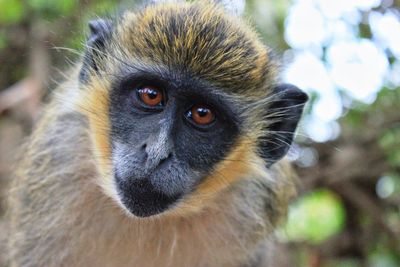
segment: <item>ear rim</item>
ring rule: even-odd
[[[88,81],[89,74],[91,69],[98,72],[98,68],[95,62],[95,57],[99,56],[97,50],[102,50],[106,45],[107,40],[110,38],[112,32],[113,24],[111,20],[107,19],[98,18],[98,19],[91,20],[88,22],[89,34],[87,38],[86,44],[85,53],[83,57],[83,64],[79,76],[79,80],[84,83]]]
[[[306,104],[309,98],[307,94],[296,86],[291,84],[282,83],[275,86],[271,95],[272,99],[267,109],[268,114],[274,111],[280,114],[273,116],[269,116],[268,120],[276,120],[267,127],[269,134],[263,138],[266,138],[259,141],[260,153],[261,156],[265,161],[268,168],[285,156],[289,150],[293,142],[298,125],[303,113]],[[281,114],[283,110],[285,113]]]
[[[88,26],[90,31],[90,35],[88,39],[90,40],[91,38],[95,37],[99,38],[104,36],[111,31],[112,25],[112,24],[111,20],[104,19],[100,18],[92,20],[91,19],[88,23]]]

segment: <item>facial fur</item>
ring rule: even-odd
[[[80,77],[85,96],[79,105],[89,119],[93,144],[102,178],[99,182],[110,196],[116,200],[129,213],[139,217],[146,217],[163,213],[183,213],[199,211],[217,195],[238,180],[256,175],[266,175],[266,168],[284,155],[293,139],[293,134],[307,97],[294,86],[278,85],[275,76],[275,64],[269,55],[269,51],[259,40],[257,36],[244,22],[229,15],[218,5],[203,2],[150,5],[136,12],[127,12],[118,20],[110,21],[101,20],[91,23],[91,34]],[[208,107],[216,119],[206,126],[195,125],[187,115],[194,106]],[[163,96],[162,105],[150,108],[142,104],[138,91],[144,88],[156,88]]]

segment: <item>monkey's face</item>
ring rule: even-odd
[[[88,115],[96,153],[103,176],[106,191],[134,216],[145,217],[158,214],[167,210],[200,209],[211,198],[239,179],[261,171],[284,155],[293,139],[293,134],[307,97],[297,88],[287,85],[273,86],[274,70],[266,49],[254,34],[214,5],[184,4],[150,6],[137,13],[127,13],[121,21],[112,23],[101,20],[90,23],[91,35],[80,78],[88,94]]]
[[[218,94],[218,90],[209,84],[202,83],[186,75],[178,75],[176,71],[163,71],[159,69],[135,70],[131,69],[128,75],[114,84],[110,98],[111,138],[112,161],[115,184],[120,200],[125,207],[136,216],[144,217],[156,214],[164,211],[183,199],[194,190],[211,171],[215,164],[223,159],[231,148],[239,132],[239,118],[228,99]]]

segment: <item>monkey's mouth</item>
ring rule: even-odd
[[[149,181],[145,179],[137,180],[124,180],[117,175],[115,176],[116,182],[116,187],[121,201],[125,208],[134,215],[138,217],[147,217],[159,214],[165,211],[172,205],[178,201],[181,198],[182,194],[178,194],[171,196],[161,192],[157,191],[154,187]]]

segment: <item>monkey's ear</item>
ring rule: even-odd
[[[261,155],[267,162],[268,167],[284,156],[288,151],[293,140],[295,131],[302,114],[304,106],[308,99],[308,95],[295,86],[288,84],[280,84],[273,89],[273,99],[268,109],[268,120],[273,121],[268,127],[268,135],[260,140],[260,148]]]
[[[86,48],[85,53],[83,60],[83,65],[80,74],[80,81],[83,82],[87,81],[90,70],[98,71],[98,67],[96,64],[96,58],[100,57],[107,41],[110,37],[112,29],[112,24],[110,20],[99,19],[95,20],[91,20],[88,24],[90,31],[86,44]]]

